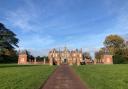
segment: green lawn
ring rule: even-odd
[[[6,64],[2,65],[4,64],[0,65],[0,89],[37,89],[43,84],[46,79],[47,81],[48,76],[53,72],[56,67],[55,66],[41,65],[18,65],[10,64],[11,65]]]
[[[128,65],[126,64],[122,65],[124,64],[120,65],[88,65],[82,66],[76,67],[78,66],[73,66],[73,67],[78,75],[80,76],[81,80],[83,80],[85,84],[89,87],[91,88],[89,89],[128,89]]]

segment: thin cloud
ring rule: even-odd
[[[25,39],[22,39],[19,45],[20,45],[20,47],[28,48],[31,47],[31,49],[34,45],[34,48],[39,49],[42,47],[43,48],[55,42],[55,40],[50,36],[44,36],[34,35],[36,36],[29,37],[24,40]]]
[[[15,9],[11,11],[6,12],[7,16],[6,14],[6,20],[10,22],[14,27],[18,27],[19,28],[23,31],[27,32],[32,31],[36,31],[38,29],[40,29],[38,25],[37,26],[38,22],[36,20],[40,14],[40,12],[38,12],[38,8],[34,6],[36,5],[32,4],[32,2],[25,1],[24,3],[26,4],[21,6],[20,7]],[[36,27],[36,30],[35,29]]]
[[[70,49],[79,48],[90,49],[91,52],[98,48],[102,47],[103,46],[103,42],[106,36],[107,35],[112,34],[116,34],[123,35],[127,33],[128,33],[128,8],[127,10],[128,2],[125,0],[103,0],[105,1],[98,0],[97,2],[93,2],[84,0],[76,0],[78,1],[70,0],[41,0],[37,1],[33,0],[23,0],[24,4],[23,5],[19,4],[20,5],[16,8],[11,9],[10,11],[6,10],[6,22],[10,24],[11,23],[12,28],[18,29],[17,31],[20,42],[19,44],[21,48],[31,48],[35,50],[32,50],[33,53],[41,55],[42,50],[40,51],[39,49],[51,49],[55,47],[56,48],[63,48],[66,44]],[[20,32],[24,32],[21,35],[18,30],[22,30]],[[45,50],[44,51],[45,54]]]

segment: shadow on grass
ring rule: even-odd
[[[0,64],[0,68],[4,68],[11,67],[29,67],[38,66],[42,66],[40,65],[31,65],[33,64],[24,65],[12,64]]]

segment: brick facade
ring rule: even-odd
[[[51,65],[55,64],[59,65],[63,63],[71,65],[75,64],[80,65],[80,63],[83,59],[82,54],[82,49],[80,50],[76,50],[78,49],[70,51],[65,47],[64,50],[60,51],[59,49],[59,51],[55,49],[51,50],[48,55],[49,60],[49,64]]]
[[[23,52],[19,52],[18,63],[19,64],[27,64],[27,55],[25,51]]]
[[[112,55],[104,55],[102,60],[104,64],[113,64],[113,60]]]
[[[94,64],[113,64],[113,56],[108,54],[105,54],[105,56],[104,54],[102,58],[98,60],[96,59],[94,60]]]

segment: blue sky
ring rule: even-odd
[[[126,39],[128,34],[128,0],[1,0],[0,3],[0,22],[4,23],[5,25],[6,26],[16,33],[18,38],[20,39],[19,45],[19,49],[29,49],[35,56],[39,55],[43,55],[47,54],[48,50],[52,48],[61,48],[65,46],[65,45],[70,49],[79,48],[83,48],[83,50],[93,52],[97,50],[99,48],[103,46],[103,42],[106,36],[110,34],[118,34],[122,36]]]

